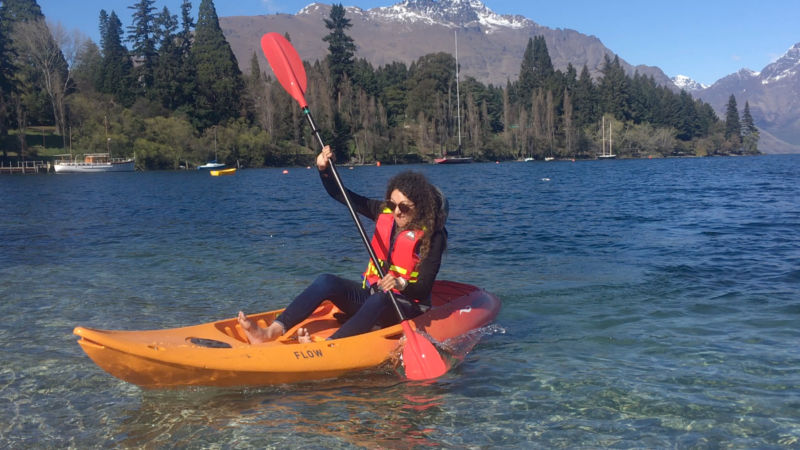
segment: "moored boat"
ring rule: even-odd
[[[228,169],[216,170],[210,170],[210,175],[213,176],[219,176],[234,175],[238,169],[234,168],[226,168]]]
[[[197,165],[197,170],[220,170],[225,168],[226,164],[222,163],[218,163],[215,159],[205,164],[198,166]]]
[[[456,65],[455,70],[456,86],[457,102],[456,100],[457,110],[458,138],[458,147],[455,154],[443,154],[442,157],[434,159],[434,164],[456,164],[473,163],[473,157],[463,156],[462,153],[461,130],[460,94],[459,81],[458,50],[457,31],[454,34],[455,38],[455,57]]]
[[[403,342],[403,329],[399,324],[356,336],[333,340],[325,340],[341,326],[335,315],[339,311],[332,303],[324,302],[313,314],[278,339],[264,344],[250,345],[235,318],[187,327],[144,331],[113,331],[76,327],[73,332],[80,337],[78,343],[96,364],[115,377],[144,387],[155,388],[197,385],[210,386],[255,386],[334,378],[350,373],[396,365]],[[471,285],[447,281],[436,281],[433,291],[433,308],[412,320],[414,327],[439,342],[463,336],[492,322],[501,308],[500,300],[486,291]],[[283,310],[277,310],[249,316],[262,326],[272,322]],[[309,329],[313,342],[300,344],[294,337],[300,327]]]
[[[83,160],[73,159],[70,154],[62,155],[57,155],[58,159],[54,164],[54,169],[55,173],[88,173],[111,172],[129,172],[135,170],[135,158],[112,158],[109,153],[90,153],[84,155]]]
[[[452,156],[446,156],[442,157],[433,159],[435,164],[457,164],[472,163],[473,161],[472,157]]]

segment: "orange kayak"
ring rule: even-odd
[[[76,326],[73,333],[81,338],[77,342],[95,363],[110,374],[131,383],[150,388],[174,387],[195,385],[208,386],[254,386],[297,382],[339,377],[346,374],[395,364],[402,349],[403,327],[399,324],[360,335],[334,340],[324,340],[341,326],[334,316],[339,310],[327,300],[308,318],[276,341],[251,346],[235,318],[203,324],[172,329],[137,331],[100,330]],[[448,281],[437,281],[433,290],[433,308],[412,320],[417,330],[429,335],[436,342],[443,342],[492,323],[502,304],[494,295],[474,286]],[[277,310],[249,316],[263,326],[272,322],[283,310]],[[313,342],[300,344],[296,339],[296,329],[302,327],[309,329]]]

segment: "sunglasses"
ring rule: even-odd
[[[386,200],[386,206],[393,211],[397,208],[399,208],[401,213],[404,214],[408,214],[413,208],[413,206],[409,206],[408,204],[404,203],[396,203],[391,200]]]

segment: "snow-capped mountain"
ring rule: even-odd
[[[579,72],[585,64],[593,76],[599,76],[606,55],[615,55],[598,38],[569,29],[554,29],[539,25],[531,19],[516,15],[500,15],[493,12],[479,0],[405,0],[394,5],[366,10],[356,7],[346,7],[346,16],[353,26],[347,31],[357,45],[357,57],[365,59],[376,67],[399,61],[409,64],[426,54],[437,52],[454,53],[454,31],[458,31],[459,61],[463,76],[471,76],[481,82],[502,85],[518,78],[522,57],[529,38],[544,36],[554,68],[565,71],[569,63]],[[741,112],[747,100],[756,123],[762,131],[760,149],[770,152],[800,152],[800,44],[796,44],[782,57],[758,73],[745,69],[719,80],[710,87],[703,86],[682,75],[670,80],[658,67],[629,65],[620,54],[621,65],[631,75],[636,71],[643,75],[652,76],[657,83],[675,89],[683,89],[711,104],[722,118],[730,95],[735,94]],[[268,65],[259,48],[260,36],[268,31],[288,34],[303,59],[308,61],[323,60],[327,54],[327,44],[321,40],[328,32],[323,21],[329,17],[331,5],[312,2],[295,15],[285,14],[239,17],[220,17],[220,24],[244,72],[248,73],[253,54],[257,55],[261,68],[267,70]]]
[[[759,74],[762,84],[766,85],[772,83],[780,82],[781,80],[795,78],[800,74],[800,42],[792,47],[780,58],[775,62],[765,67]]]
[[[683,75],[678,75],[672,78],[672,82],[681,90],[685,90],[690,93],[707,88],[708,86],[698,82],[687,76]]]
[[[488,33],[494,29],[503,27],[514,28],[522,28],[526,26],[535,25],[532,21],[521,16],[501,15],[495,13],[478,0],[406,0],[392,6],[375,8],[369,12],[376,17],[383,17],[390,20],[400,20],[412,22],[417,21],[432,24],[445,24],[456,27],[477,23],[486,28]]]
[[[458,30],[459,60],[463,75],[471,76],[484,83],[503,85],[509,80],[517,80],[524,51],[529,39],[540,35],[545,37],[554,67],[563,71],[570,63],[579,73],[584,64],[594,76],[598,76],[606,55],[615,55],[599,39],[568,29],[553,29],[539,25],[532,20],[518,15],[501,15],[494,12],[479,0],[405,0],[393,5],[366,10],[351,6],[346,7],[346,16],[353,26],[347,31],[357,45],[357,57],[366,59],[376,67],[399,61],[409,64],[426,54],[438,52],[454,53],[454,31]],[[253,53],[258,55],[262,67],[267,68],[267,64],[258,47],[260,36],[269,31],[288,33],[303,59],[311,61],[323,59],[327,53],[327,45],[321,38],[328,33],[323,20],[328,18],[332,6],[313,2],[294,15],[282,14],[258,16],[220,18],[220,24],[243,70],[248,72]],[[621,65],[631,75],[636,71],[644,75],[653,76],[657,83],[674,88],[672,82],[658,67],[629,65],[620,54]]]
[[[760,72],[744,69],[720,79],[708,88],[693,92],[694,96],[702,99],[714,107],[719,116],[723,118],[730,95],[734,94],[741,114],[746,102],[749,102],[751,113],[756,124],[761,131],[761,140],[759,146],[763,151],[774,153],[800,153],[800,43],[793,46],[779,59],[763,68]]]

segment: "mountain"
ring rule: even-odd
[[[674,84],[680,89],[687,91],[688,93],[692,93],[696,91],[702,90],[708,87],[708,86],[698,82],[687,76],[683,75],[677,75],[671,79]]]
[[[454,32],[458,31],[458,50],[461,73],[484,83],[502,86],[517,79],[523,54],[529,39],[541,35],[545,38],[554,68],[564,71],[570,62],[579,73],[585,63],[594,77],[599,77],[606,55],[615,55],[598,38],[569,29],[554,29],[539,25],[532,20],[518,15],[498,15],[478,0],[406,0],[391,6],[364,10],[357,7],[346,7],[346,16],[353,26],[347,31],[357,45],[357,57],[366,59],[376,67],[398,61],[410,64],[423,55],[435,52],[454,53]],[[800,153],[800,44],[796,44],[782,57],[759,72],[744,69],[719,80],[711,86],[704,86],[685,76],[670,78],[655,66],[632,66],[620,58],[621,64],[628,74],[636,72],[653,77],[658,84],[677,90],[682,89],[712,105],[720,117],[724,117],[729,96],[734,93],[741,114],[746,101],[750,102],[751,113],[761,132],[759,150],[769,153]],[[220,24],[238,60],[242,72],[249,73],[253,53],[257,55],[261,69],[269,71],[267,63],[259,47],[260,37],[267,32],[287,33],[303,59],[308,61],[323,60],[327,54],[327,44],[321,40],[328,32],[323,23],[330,13],[330,5],[311,3],[296,14],[220,17]]]
[[[542,34],[545,38],[554,68],[564,71],[570,62],[579,73],[585,63],[594,77],[598,76],[604,62],[604,55],[614,55],[598,38],[567,29],[553,29],[539,25],[527,18],[516,15],[500,15],[493,12],[478,0],[406,0],[391,6],[365,10],[355,7],[346,7],[346,16],[353,26],[347,31],[357,45],[357,57],[366,59],[376,67],[399,61],[409,64],[426,54],[437,52],[454,53],[454,32],[458,30],[459,60],[462,73],[484,83],[498,85],[517,79],[523,54],[529,39]],[[262,70],[267,70],[268,65],[259,48],[260,36],[268,32],[288,33],[292,42],[304,60],[312,61],[324,59],[327,54],[327,44],[321,40],[329,32],[324,25],[324,19],[329,18],[330,6],[313,2],[294,15],[284,14],[253,16],[220,17],[220,24],[244,72],[248,72],[253,53],[257,53]],[[657,67],[631,65],[621,59],[622,66],[628,74],[638,73],[653,76],[657,83],[675,88],[672,81]]]
[[[749,102],[751,114],[756,125],[761,130],[760,151],[768,153],[800,153],[800,42],[788,50],[781,58],[763,68],[760,72],[744,69],[720,79],[710,87],[692,92],[693,96],[698,97],[712,106],[720,117],[724,117],[728,101],[731,94],[735,96],[740,114],[744,111],[745,102]]]

